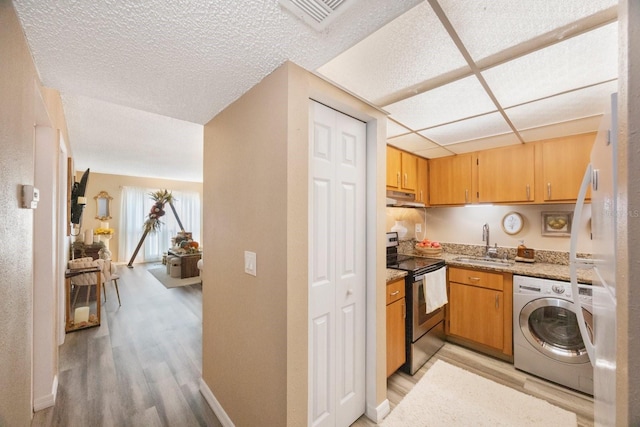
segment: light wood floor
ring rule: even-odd
[[[589,396],[563,387],[517,370],[509,363],[495,359],[447,342],[414,376],[399,372],[394,373],[388,380],[387,396],[392,410],[423,376],[426,372],[437,360],[441,360],[522,392],[545,400],[559,407],[577,413],[578,426],[590,427],[594,425],[593,416],[593,399]],[[363,416],[352,425],[356,427],[369,427],[378,425]]]
[[[67,334],[64,344],[60,347],[58,392],[56,406],[35,413],[32,426],[189,426],[222,426],[198,390],[202,361],[201,339],[202,333],[202,292],[200,284],[168,290],[140,265],[131,269],[119,266],[122,307],[118,307],[115,291],[111,284],[107,285],[107,302],[103,307],[101,326]],[[387,396],[393,409],[438,358],[460,367],[577,413],[579,426],[593,426],[593,400],[589,397],[515,370],[512,365],[448,343],[413,376],[398,372],[389,378]],[[368,427],[377,425],[362,416],[353,426]]]
[[[107,284],[107,303],[103,305],[101,326],[66,334],[65,343],[59,348],[59,382],[56,406],[35,413],[32,426],[222,426],[198,390],[202,361],[202,292],[201,285],[167,289],[140,265],[130,269],[119,265],[119,287],[122,305],[118,307],[115,290],[111,284]]]

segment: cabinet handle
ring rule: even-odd
[[[406,304],[404,300],[402,304],[403,310],[403,318],[406,319]]]
[[[547,189],[548,199],[551,199],[551,183],[549,183],[551,182],[547,183]]]
[[[423,190],[420,190],[420,201],[424,201],[423,196]]]
[[[529,200],[530,200],[530,186],[528,183],[526,186],[526,199]]]
[[[499,296],[497,293],[495,296],[495,308],[498,309],[499,309]]]
[[[478,277],[473,277],[469,276],[468,279],[471,281],[480,281],[480,278]]]
[[[395,291],[390,293],[390,296],[394,296],[398,294],[399,294],[400,291],[398,290]]]
[[[401,175],[399,171],[397,173],[397,187],[400,188],[400,181],[401,177],[400,179]]]
[[[404,186],[407,187],[408,179],[408,175],[406,172],[404,175]]]
[[[468,189],[465,189],[465,203],[469,203],[468,200]]]

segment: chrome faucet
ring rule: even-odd
[[[483,234],[482,238],[486,245],[485,246],[485,257],[490,258],[488,257],[495,258],[496,258],[498,254],[497,251],[497,243],[496,243],[494,248],[490,247],[490,229],[488,223],[483,224]]]

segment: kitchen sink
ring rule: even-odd
[[[498,267],[509,267],[513,265],[513,261],[506,260],[500,259],[482,258],[476,257],[458,257],[453,260],[458,262],[481,266]]]

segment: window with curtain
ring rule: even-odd
[[[119,235],[119,261],[128,263],[144,232],[144,223],[154,202],[149,194],[158,190],[154,189],[132,187],[123,187],[121,205]],[[167,204],[165,208],[165,215],[160,218],[162,225],[156,233],[150,232],[145,239],[144,243],[136,258],[135,262],[151,262],[160,260],[162,256],[171,246],[171,238],[176,236],[180,228],[171,207]],[[174,199],[173,204],[185,230],[192,233],[193,240],[200,242],[200,232],[201,203],[199,193],[184,191],[171,191]]]

